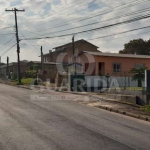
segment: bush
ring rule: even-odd
[[[31,70],[33,71],[27,71],[23,73],[23,78],[37,78],[37,71]]]
[[[21,80],[22,84],[26,84],[30,85],[33,81],[35,79],[31,78],[24,78]]]
[[[147,105],[142,108],[144,111],[150,111],[150,105]]]

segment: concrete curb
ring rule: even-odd
[[[150,122],[150,118],[149,117],[145,117],[138,115],[137,115],[123,111],[118,110],[116,109],[110,108],[103,106],[94,106],[98,108],[99,108],[112,112],[124,115],[138,119],[143,120],[149,122]]]
[[[106,99],[97,97],[98,96],[92,95],[93,98],[97,98],[103,101],[105,101],[110,102],[123,104],[133,106],[139,108],[140,108],[140,106],[136,104],[128,103],[123,101],[111,100]]]
[[[28,89],[29,90],[33,90],[29,87],[28,87],[21,85],[13,85],[8,83],[0,82],[2,84],[4,84],[16,87],[21,88]]]
[[[141,116],[139,115],[137,115],[127,112],[115,109],[106,107],[104,106],[93,106],[99,108],[112,112],[124,115],[138,119],[143,120],[149,122],[150,122],[150,118]],[[139,107],[141,106],[133,104],[124,102],[122,102],[114,100],[107,100],[103,99],[103,101],[112,102],[116,102],[122,104],[124,104],[137,107],[137,108],[141,108]],[[88,95],[85,93],[71,92],[67,92],[65,91],[62,93],[67,93],[81,95]],[[94,95],[93,96],[91,92],[89,95],[95,98],[99,98],[97,97]]]
[[[72,94],[81,95],[87,95],[87,93],[83,93],[75,92],[61,91],[59,92]],[[93,93],[88,93],[88,95],[91,95]]]
[[[140,106],[135,104],[125,102],[121,101],[113,100],[109,100],[97,97],[98,96],[100,95],[90,93],[87,95],[87,93],[82,93],[74,92],[60,91],[63,93],[67,93],[71,94],[82,95],[90,96],[94,98],[96,98],[102,101],[112,102],[113,103],[117,103],[124,104],[132,106],[139,108],[140,108]]]

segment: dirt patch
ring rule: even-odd
[[[82,95],[78,96],[75,100],[74,98],[74,101],[84,104],[88,105],[88,106],[101,108],[104,107],[102,108],[107,108],[111,110],[112,109],[124,112],[138,116],[149,118],[150,118],[150,112],[149,112],[142,110],[142,107],[138,105],[136,105],[124,103],[119,102],[110,100],[99,99],[99,97],[96,98],[94,95],[94,97],[90,96],[80,96]]]

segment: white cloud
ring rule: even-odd
[[[18,13],[18,22],[20,39],[24,39],[24,35],[27,38],[31,37],[52,36],[56,36],[62,34],[66,34],[76,32],[93,28],[99,27],[113,23],[119,22],[128,19],[126,18],[117,17],[127,13],[134,12],[141,9],[149,7],[150,2],[145,3],[137,5],[138,1],[134,1],[133,6],[123,9],[122,7],[118,7],[116,11],[112,10],[115,7],[126,3],[133,2],[129,0],[115,0],[117,1],[105,0],[100,1],[98,0],[61,0],[46,0],[43,3],[42,0],[31,0],[33,1],[26,0],[22,0],[18,1],[12,0],[6,1],[0,0],[0,20],[1,24],[0,28],[10,26],[14,26],[14,14],[11,12],[5,12],[5,8],[11,9],[11,8],[15,7],[19,9],[25,8],[25,12]],[[44,53],[48,53],[49,50],[56,46],[70,42],[71,42],[71,36],[66,37],[50,39],[37,40],[28,42],[29,41],[22,41],[20,47],[21,45],[21,59],[39,60],[39,54],[40,46],[43,46]],[[93,40],[89,41],[97,45],[101,51],[105,52],[106,51],[112,52],[116,52],[123,49],[124,43],[126,43],[130,40],[136,38],[142,38],[147,39],[149,38],[148,34],[140,34],[143,32],[150,31],[146,29],[139,31],[133,32],[101,39]],[[112,34],[145,26],[149,25],[149,19],[145,19],[137,22],[124,25],[117,26],[103,30],[101,30],[83,34],[79,34],[75,36],[76,40],[80,39],[84,39],[86,40],[94,38]],[[92,23],[94,22],[99,22],[92,25],[74,29],[62,32],[58,32],[58,31],[76,27]],[[108,9],[112,9],[111,13],[104,14],[100,16],[95,17],[85,20],[86,18],[93,16],[101,12],[105,13]],[[9,40],[9,37],[0,35],[0,45],[3,44]],[[3,56],[4,58],[8,55],[12,55],[12,61],[16,61],[17,58],[15,54],[10,51]],[[1,34],[6,34],[14,31],[14,27],[13,29],[1,30]],[[6,49],[5,46],[1,46],[2,52]],[[118,18],[115,20],[108,20],[114,17]],[[150,11],[142,13],[146,14]],[[12,3],[13,5],[18,4],[12,7]],[[104,22],[105,19],[110,21],[106,21]],[[85,21],[77,21],[79,20],[83,20]],[[140,14],[136,14],[137,16]],[[132,16],[127,17],[129,18]],[[15,36],[14,39],[15,42]]]

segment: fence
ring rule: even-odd
[[[85,76],[85,83],[87,87],[108,87],[112,88],[113,87],[115,88],[120,87],[124,88],[128,87],[137,88],[138,86],[138,82],[133,80],[132,81],[132,77],[117,77],[113,76],[109,77],[105,76]],[[146,86],[145,85],[145,81],[142,82],[142,87]]]

